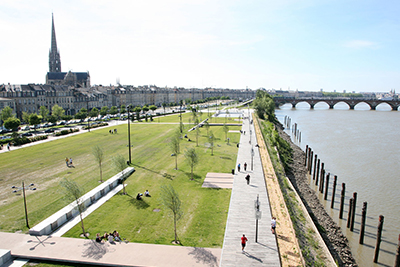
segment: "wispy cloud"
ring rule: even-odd
[[[344,47],[353,48],[357,48],[355,49],[362,48],[375,48],[377,47],[377,43],[365,40],[351,40],[344,43]]]

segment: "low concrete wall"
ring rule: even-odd
[[[79,211],[75,201],[68,205],[52,215],[33,227],[29,230],[29,234],[38,236],[51,234],[55,230],[66,222],[75,217],[79,215]],[[81,197],[81,199],[86,209],[88,207],[105,195],[133,173],[136,170],[132,167],[128,167],[123,171],[115,175]]]
[[[7,265],[5,264],[8,263],[12,260],[10,259],[12,259],[11,252],[10,250],[0,249],[0,267],[2,266],[8,266],[8,264]],[[4,240],[4,242],[7,242],[7,240]]]

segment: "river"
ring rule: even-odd
[[[352,252],[359,266],[394,266],[395,257],[400,231],[400,200],[399,196],[400,188],[400,170],[399,166],[400,158],[400,111],[391,111],[389,106],[382,104],[374,111],[365,104],[358,104],[354,110],[349,110],[347,105],[343,103],[338,103],[333,110],[325,103],[318,103],[312,110],[307,103],[300,103],[293,109],[289,103],[276,110],[276,116],[283,125],[285,116],[290,117],[292,124],[296,123],[301,133],[301,143],[291,138],[296,143],[304,150],[308,144],[321,161],[325,163],[326,172],[330,174],[329,196],[332,191],[333,174],[338,176],[338,182],[335,197],[335,208],[331,210],[331,196],[324,202],[322,194],[319,194],[320,202],[324,204],[326,210],[341,228],[349,240]],[[347,228],[347,218],[348,204],[353,192],[357,192],[357,202],[354,232],[350,232]],[[384,216],[384,222],[378,264],[373,263],[379,214]],[[358,245],[361,220],[361,211],[364,200],[368,203],[364,245]],[[339,207],[341,187],[341,183],[346,183],[346,197],[343,220],[339,219]],[[309,177],[310,185],[317,193],[317,188]],[[287,130],[287,134],[291,135],[291,131]]]

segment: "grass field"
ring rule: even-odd
[[[183,245],[206,247],[221,247],[224,233],[231,191],[226,189],[208,189],[200,188],[207,172],[222,172],[229,173],[235,165],[237,150],[236,144],[240,137],[238,133],[228,133],[232,145],[225,144],[222,127],[211,127],[217,138],[212,157],[205,128],[202,128],[198,147],[196,147],[196,139],[194,131],[187,134],[193,142],[181,141],[181,153],[178,157],[178,170],[174,170],[175,158],[170,155],[169,140],[178,125],[153,123],[131,125],[132,163],[137,171],[126,180],[128,195],[118,194],[84,220],[86,229],[93,239],[97,232],[101,233],[118,230],[123,237],[132,242],[139,242],[163,244],[171,244],[173,237],[173,220],[160,204],[158,196],[162,184],[172,184],[180,196],[183,206],[184,216],[178,223],[178,235]],[[128,160],[127,133],[127,124],[113,127],[118,129],[118,134],[111,135],[106,128],[38,145],[0,154],[2,179],[0,181],[0,230],[11,232],[19,230],[26,231],[22,196],[11,193],[11,185],[19,185],[23,179],[26,184],[34,182],[39,190],[28,192],[27,199],[30,226],[32,227],[67,204],[58,182],[64,177],[72,178],[87,192],[99,184],[99,169],[91,153],[92,147],[97,144],[103,147],[107,158],[103,165],[103,180],[117,173],[111,165],[111,157],[122,153]],[[195,147],[201,161],[194,169],[195,181],[189,181],[190,169],[184,159],[183,153],[186,147]],[[138,201],[134,198],[138,192],[144,192],[147,188],[153,197]],[[77,225],[65,235],[77,238],[82,231]],[[65,157],[73,157],[75,168],[66,168]],[[179,118],[175,115],[164,117],[178,122]],[[239,130],[239,127],[230,127],[230,130]],[[160,208],[159,212],[152,211]]]

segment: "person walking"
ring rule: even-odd
[[[242,252],[244,252],[244,249],[246,245],[246,243],[248,240],[246,236],[245,235],[244,233],[243,236],[242,235],[241,240]]]
[[[72,168],[73,166],[73,162],[71,157],[69,160],[69,163]]]
[[[66,166],[69,167],[69,160],[67,156],[65,160],[66,162]]]
[[[248,186],[250,181],[250,176],[248,173],[247,176],[245,178],[247,182]]]
[[[244,165],[244,169],[246,172],[247,167],[247,163],[245,161]]]
[[[237,167],[238,168],[238,172],[240,172],[240,162]]]
[[[271,224],[271,228],[272,234],[275,234],[276,222],[276,218],[274,217],[272,217]]]

